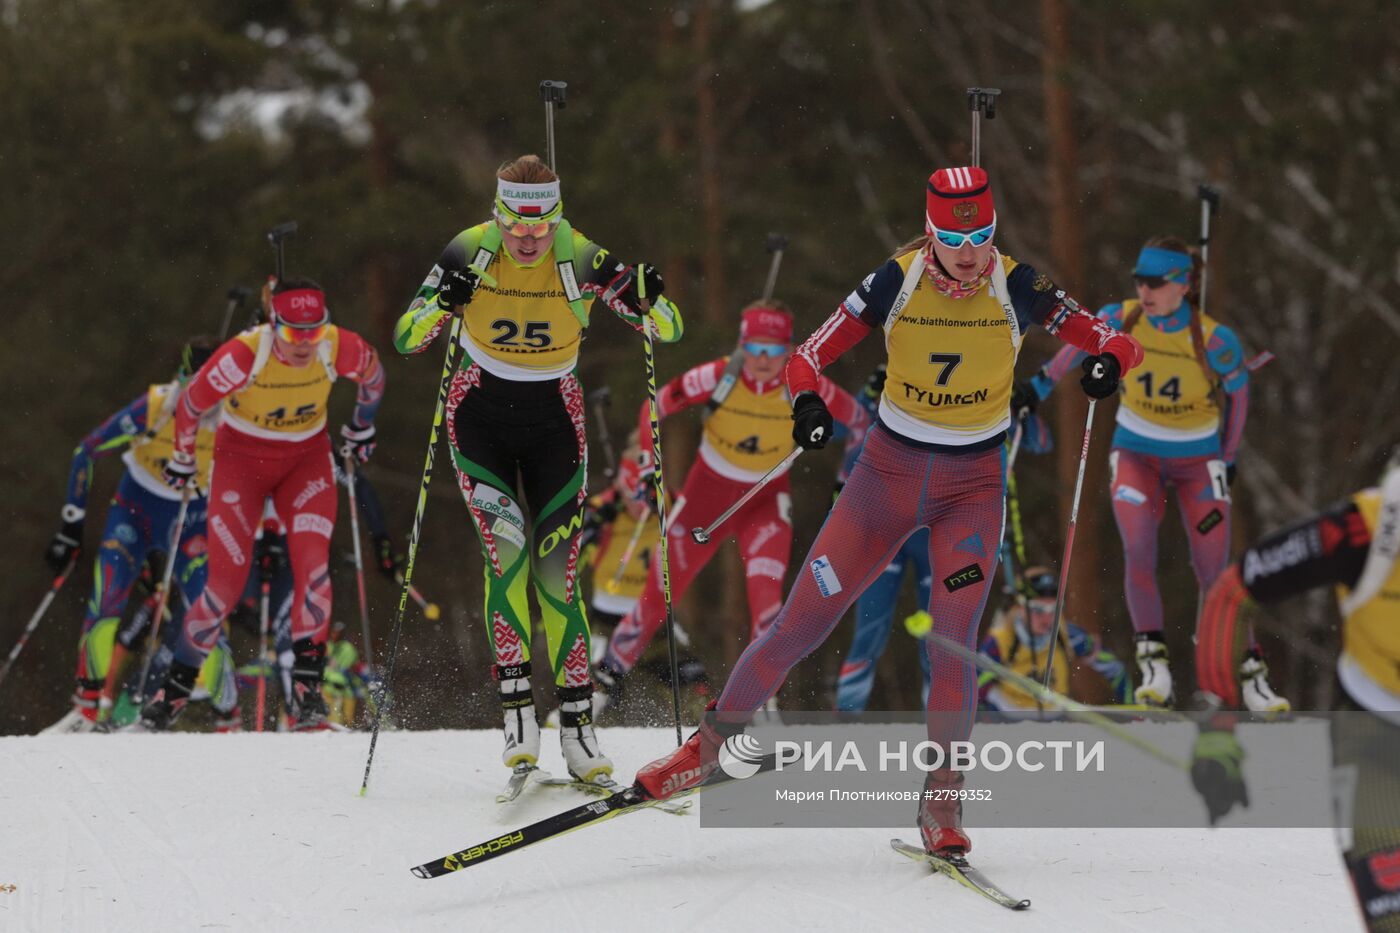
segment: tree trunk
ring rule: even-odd
[[[1041,17],[1045,40],[1043,48],[1043,78],[1049,151],[1050,228],[1053,232],[1054,279],[1071,295],[1082,294],[1085,267],[1082,232],[1077,211],[1081,202],[1076,171],[1079,164],[1067,70],[1069,61],[1069,13],[1065,0],[1041,0]],[[1103,586],[1103,570],[1099,561],[1096,502],[1084,507],[1082,498],[1065,613],[1092,632],[1100,630],[1099,594]],[[1081,449],[1086,411],[1085,397],[1071,385],[1058,394],[1055,411],[1060,489],[1060,515],[1065,524],[1069,520]],[[1102,483],[1105,445],[1101,433],[1099,443],[1094,445],[1084,484],[1084,499],[1096,499]]]
[[[699,172],[704,240],[703,247],[704,311],[709,322],[720,323],[725,319],[726,311],[723,242],[724,219],[719,157],[720,150],[715,65],[711,58],[712,39],[715,29],[714,0],[699,0],[695,7],[694,30],[696,110],[696,138],[699,160]]]

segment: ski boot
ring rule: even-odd
[[[294,643],[293,648],[295,655],[292,671],[292,685],[293,713],[292,732],[329,730],[328,711],[321,689],[325,662],[325,645],[306,637]]]
[[[80,678],[72,698],[73,708],[54,724],[44,729],[40,734],[66,734],[93,732],[98,723],[99,705],[103,681]]]
[[[972,843],[962,827],[962,803],[959,795],[964,785],[964,772],[943,768],[929,773],[926,778],[923,798],[920,804],[918,826],[927,853],[940,857],[961,856],[970,851]]]
[[[1259,713],[1284,714],[1291,711],[1291,704],[1287,699],[1276,694],[1268,682],[1267,675],[1268,669],[1257,648],[1251,648],[1247,652],[1239,670],[1241,691],[1246,706],[1250,711]]]
[[[516,665],[496,665],[496,674],[504,718],[504,747],[501,760],[506,767],[514,769],[521,767],[531,769],[537,766],[540,749],[540,733],[530,683],[531,665],[529,661]]]
[[[715,712],[716,702],[712,701],[700,726],[683,745],[663,758],[655,760],[638,771],[635,780],[652,800],[666,800],[678,793],[694,788],[704,783],[718,767],[718,753],[726,739],[744,731],[744,725],[717,722],[708,714]]]
[[[243,720],[240,706],[235,705],[231,710],[217,714],[215,721],[215,732],[221,734],[242,732],[243,728]]]
[[[1169,653],[1162,632],[1141,632],[1136,637],[1136,659],[1139,667],[1141,682],[1134,694],[1136,703],[1147,706],[1169,709],[1173,701],[1172,676],[1169,667]]]
[[[139,718],[123,731],[142,732],[165,732],[180,716],[189,702],[200,668],[173,661],[162,686],[143,708]]]
[[[612,775],[613,762],[601,752],[593,725],[592,706],[593,685],[587,684],[577,687],[559,687],[561,748],[569,773],[580,782],[591,783]]]

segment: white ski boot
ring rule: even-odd
[[[1136,657],[1140,674],[1140,684],[1135,691],[1135,702],[1142,705],[1169,709],[1173,701],[1173,690],[1172,677],[1169,667],[1169,652],[1163,636],[1160,632],[1147,632],[1136,635]]]
[[[1247,709],[1253,712],[1262,713],[1283,714],[1291,711],[1291,704],[1287,699],[1276,694],[1268,682],[1267,675],[1268,669],[1257,649],[1249,649],[1240,667],[1240,678],[1241,692]]]
[[[593,725],[592,712],[592,684],[582,686],[559,688],[561,748],[569,773],[583,783],[595,783],[604,778],[611,778],[613,763],[600,749]]]
[[[497,666],[497,674],[504,719],[503,731],[505,743],[501,761],[509,768],[520,766],[534,768],[538,762],[540,747],[540,733],[529,678],[531,665],[527,662],[521,665]]]

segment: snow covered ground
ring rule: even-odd
[[[583,801],[573,790],[533,787],[510,806],[493,801],[505,776],[495,732],[394,732],[382,735],[369,796],[357,796],[369,737],[362,734],[0,737],[0,931],[433,930],[743,931],[891,929],[964,933],[991,929],[1089,931],[1342,931],[1362,928],[1330,830],[975,830],[975,862],[1013,894],[1033,899],[1031,911],[1011,914],[888,850],[889,830],[702,830],[698,818],[644,810],[431,882],[412,877],[408,867]],[[608,729],[604,737],[622,778],[672,745],[670,730]],[[552,733],[546,732],[544,767],[563,773]]]

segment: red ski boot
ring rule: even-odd
[[[705,782],[718,766],[718,752],[727,735],[742,733],[743,725],[713,723],[708,715],[706,719],[682,746],[665,757],[648,764],[638,771],[635,780],[653,800],[666,800],[680,792],[692,789]],[[716,704],[712,701],[707,709],[707,714],[713,712]]]
[[[918,824],[926,852],[938,856],[965,855],[971,848],[971,841],[962,828],[962,808],[959,794],[964,784],[964,772],[944,768],[928,773],[924,788],[924,798],[921,803]]]

